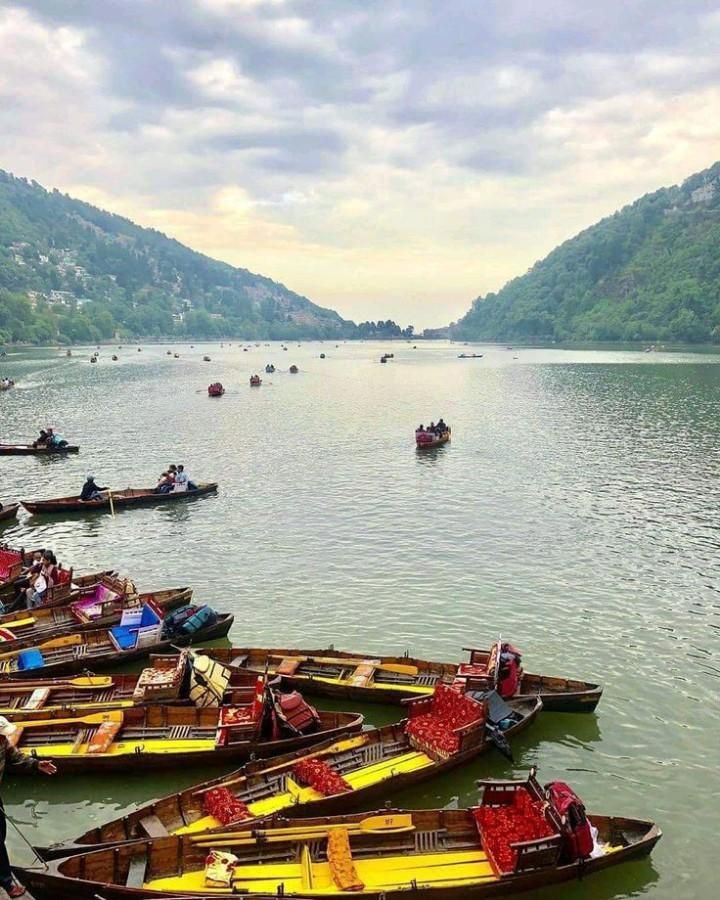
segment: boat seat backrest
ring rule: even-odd
[[[367,687],[371,681],[375,672],[375,665],[370,661],[364,661],[355,668],[349,680],[352,686],[359,687]]]
[[[99,755],[108,751],[124,725],[122,719],[118,721],[111,721],[103,722],[94,732],[88,741],[87,753],[90,755]]]

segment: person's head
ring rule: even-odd
[[[418,426],[418,430],[422,430],[424,429],[424,425],[422,423]]]
[[[177,468],[178,473],[179,472],[183,472],[184,470],[184,466],[183,464],[179,464]]]
[[[49,550],[45,550],[43,554],[43,562],[47,565],[56,565],[56,558],[53,552]]]
[[[38,550],[33,553],[33,561],[34,563],[38,563],[42,561],[43,557],[43,553],[42,552]]]
[[[177,471],[177,467],[175,464],[171,464],[169,467],[169,472],[173,472]]]
[[[94,475],[90,474],[88,474],[86,478],[87,483],[90,483],[94,482]]]
[[[54,428],[52,427],[48,427],[47,429],[47,433],[49,434],[53,434],[54,430]]]

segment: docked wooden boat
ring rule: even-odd
[[[160,505],[194,499],[217,491],[218,483],[200,483],[195,490],[173,491],[169,493],[156,493],[153,488],[128,489],[111,492],[113,505],[117,509],[144,506]],[[73,496],[41,501],[22,501],[22,505],[30,512],[36,514],[86,512],[96,510],[110,510],[110,500],[108,492],[104,492],[103,498],[96,500],[81,501],[78,496]]]
[[[487,690],[498,685],[502,659],[502,647],[506,642],[496,642],[489,650],[469,649],[469,661],[460,663],[434,662],[405,656],[387,657],[328,649],[314,650],[271,648],[252,648],[212,649],[210,654],[224,664],[234,667],[243,666],[254,671],[281,675],[286,682],[306,692],[362,702],[398,703],[410,698],[430,695],[438,683],[455,683],[469,691]],[[568,678],[527,673],[520,669],[514,692],[503,692],[504,699],[541,697],[544,710],[560,712],[593,712],[603,692],[601,685]]]
[[[472,728],[464,728],[456,750],[450,753],[440,753],[427,746],[421,746],[407,733],[408,720],[313,746],[310,750],[299,751],[274,758],[271,763],[251,762],[239,770],[150,803],[104,825],[91,829],[74,840],[36,849],[46,860],[102,847],[145,838],[220,830],[239,819],[246,822],[277,814],[298,816],[338,814],[384,798],[389,794],[441,774],[474,758],[493,745],[484,727],[491,714],[487,704],[476,704],[478,717]],[[534,720],[541,706],[540,701],[512,701],[508,715],[515,721],[503,733],[508,737],[520,732]]]
[[[261,694],[259,704],[254,699],[255,687],[248,687],[239,705],[200,708],[162,702],[107,711],[43,718],[15,719],[14,732],[8,739],[17,748],[40,759],[51,759],[62,773],[97,774],[127,770],[143,773],[148,770],[174,766],[224,763],[272,756],[312,745],[329,738],[361,730],[364,716],[356,713],[314,711],[306,729],[296,729],[277,719],[271,720],[265,713],[271,710]]]
[[[131,661],[145,658],[151,654],[167,652],[176,646],[185,646],[225,637],[231,628],[234,618],[231,614],[222,614],[190,634],[178,631],[167,637],[163,635],[163,623],[160,617],[149,614],[150,606],[146,605],[142,611],[143,618],[135,625],[121,625],[108,629],[86,625],[72,633],[37,642],[29,639],[15,641],[12,651],[0,652],[0,681],[11,679],[27,679],[30,672],[44,676],[64,675],[101,669]]]
[[[19,455],[55,455],[53,456],[72,454],[79,452],[79,447],[75,445],[55,446],[47,446],[43,445],[35,447],[31,444],[0,444],[0,456]]]
[[[4,505],[0,511],[0,522],[7,522],[13,520],[17,517],[17,513],[19,509],[19,504],[10,504]]]
[[[120,623],[123,612],[128,609],[139,608],[149,603],[166,612],[187,603],[192,599],[192,588],[175,588],[135,595],[116,593],[102,583],[86,595],[64,605],[42,606],[32,609],[24,609],[0,615],[0,652],[5,652],[15,646],[16,641],[30,639],[36,641],[74,632],[89,627],[101,628]]]
[[[526,781],[478,782],[484,791],[479,805],[468,809],[389,810],[291,820],[277,816],[262,823],[240,823],[219,833],[186,834],[152,838],[51,861],[45,869],[16,869],[20,881],[53,900],[125,900],[129,898],[204,898],[241,895],[250,898],[296,897],[311,900],[317,898],[358,896],[372,900],[400,900],[409,895],[420,900],[461,900],[509,895],[585,878],[593,873],[649,854],[662,835],[654,822],[588,813],[571,789],[572,804],[584,821],[575,827],[562,812],[566,802],[557,782],[541,788],[532,772]],[[591,824],[598,832],[589,845],[576,838],[591,831]]]
[[[228,670],[201,654],[191,656],[185,651],[179,655],[150,655],[148,667],[137,674],[115,675],[98,675],[86,674],[53,678],[33,678],[30,671],[26,679],[0,682],[0,714],[11,720],[57,718],[161,702],[165,704],[214,706],[243,704],[247,695],[256,686],[257,676],[245,670]]]
[[[431,449],[440,446],[449,442],[451,438],[451,429],[439,434],[425,431],[416,431],[415,435],[416,445],[417,449]]]

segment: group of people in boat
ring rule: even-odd
[[[441,416],[437,423],[431,422],[427,428],[421,423],[416,430],[416,434],[429,434],[439,436],[449,431],[449,426],[444,421]]]
[[[154,490],[154,493],[163,494],[197,490],[197,485],[189,479],[183,464],[171,464],[166,471],[162,473]]]
[[[0,390],[7,390],[14,386],[15,384],[14,380],[6,377],[3,377],[0,381]]]
[[[48,427],[40,430],[39,437],[31,444],[35,448],[56,448],[60,449],[66,447],[68,443],[61,434],[56,434],[53,427]]]
[[[41,605],[46,602],[49,592],[57,581],[58,571],[58,564],[54,553],[50,550],[34,551],[31,564],[28,571],[29,583],[25,591],[26,608],[31,609]]]

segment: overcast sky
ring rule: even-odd
[[[566,238],[649,190],[678,181],[720,159],[720,1],[686,0],[183,0],[28,0],[20,4],[0,2],[0,166],[160,229],[201,251],[271,277],[354,320],[382,317],[421,327],[445,324],[461,315],[475,296],[497,289]]]

